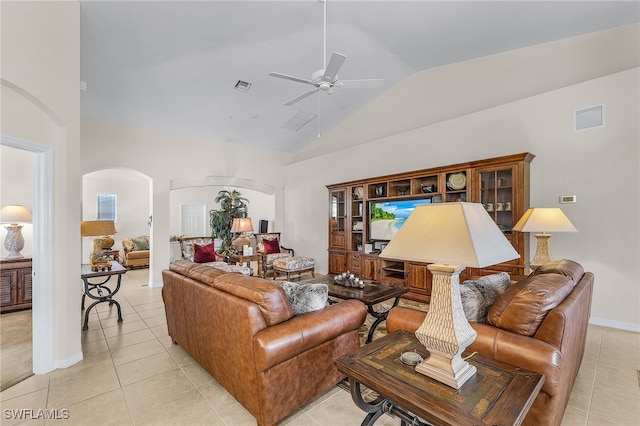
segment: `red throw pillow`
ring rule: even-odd
[[[216,254],[214,244],[205,245],[201,245],[195,244],[194,247],[194,261],[197,263],[201,263],[212,262],[216,261]]]
[[[264,254],[280,253],[280,250],[279,241],[274,239],[275,240],[265,240],[267,239],[263,240],[264,250]]]

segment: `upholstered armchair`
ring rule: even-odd
[[[259,233],[254,234],[256,241],[256,252],[262,255],[263,275],[265,278],[268,270],[273,270],[273,260],[291,257],[294,257],[294,250],[289,248],[283,247],[280,243],[280,233]]]

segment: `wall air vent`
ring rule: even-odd
[[[599,105],[591,107],[576,110],[574,113],[574,130],[577,131],[584,130],[592,128],[604,126],[604,105]]]
[[[251,83],[245,81],[239,80],[238,81],[235,86],[235,89],[242,92],[247,92],[251,86]]]
[[[299,112],[282,125],[281,128],[288,129],[288,130],[297,131],[299,130],[315,118],[317,117],[317,114],[314,114],[302,111]]]

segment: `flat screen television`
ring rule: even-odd
[[[419,198],[421,199],[380,201],[370,202],[369,209],[370,216],[369,227],[369,236],[370,240],[387,241],[391,240],[417,205],[431,204],[431,198]]]

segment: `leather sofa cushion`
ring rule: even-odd
[[[201,264],[194,266],[187,271],[187,276],[195,280],[205,284],[213,287],[213,284],[216,278],[220,276],[228,273],[226,271],[209,266],[209,265]]]
[[[169,268],[171,271],[175,272],[184,276],[188,276],[188,271],[197,265],[187,260],[180,259],[174,261],[170,263]]]
[[[565,259],[551,261],[538,267],[532,275],[537,275],[551,273],[563,275],[571,278],[574,283],[578,282],[584,274],[584,270],[581,265],[573,261]]]
[[[293,317],[293,311],[282,288],[265,279],[256,277],[249,277],[242,275],[232,273],[229,273],[218,276],[214,281],[213,286],[215,288],[251,302],[258,306],[268,327],[285,321]]]
[[[546,273],[548,274],[532,275],[507,289],[496,301],[489,310],[487,321],[490,325],[522,335],[533,336],[549,311],[559,305],[572,290],[575,284],[571,278],[560,274]]]

